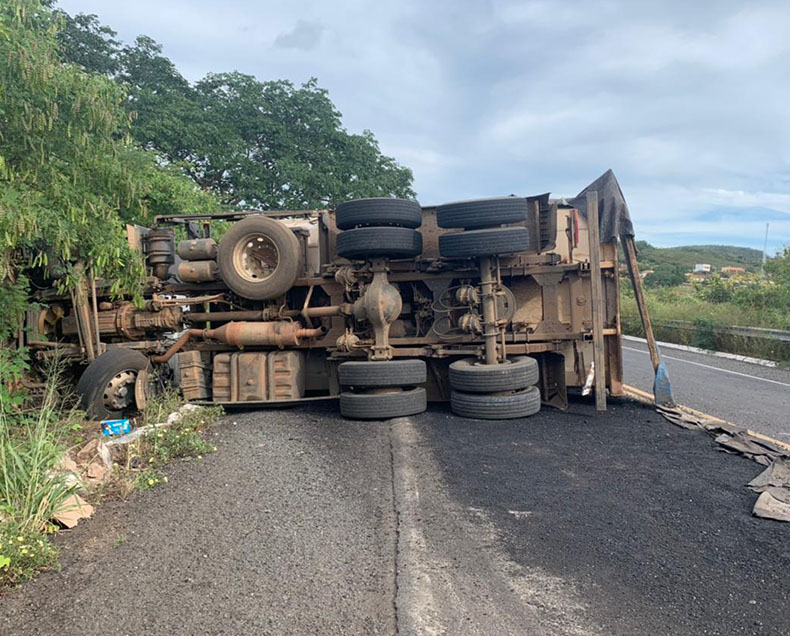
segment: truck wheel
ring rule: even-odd
[[[390,391],[365,393],[349,392],[341,392],[340,397],[340,411],[343,416],[350,419],[383,420],[398,417],[413,415],[424,412],[427,407],[427,397],[425,388],[415,388],[404,390],[394,388]]]
[[[527,251],[531,249],[530,232],[526,227],[504,227],[460,232],[440,235],[439,240],[439,248],[441,256],[447,258],[460,258],[490,256]]]
[[[535,385],[539,377],[538,362],[533,358],[526,356],[512,358],[504,363],[492,365],[483,364],[475,358],[464,358],[451,363],[449,369],[449,379],[451,387],[459,391],[478,393],[486,393],[517,390]]]
[[[413,386],[425,383],[427,378],[426,363],[421,359],[408,359],[406,360],[376,361],[349,361],[341,363],[339,367],[339,380],[341,385],[359,388],[366,387]]]
[[[357,227],[380,226],[395,226],[414,229],[420,226],[422,221],[422,212],[420,204],[414,201],[390,198],[369,198],[350,201],[339,204],[336,209],[335,216],[336,226],[342,230],[347,230]]]
[[[530,416],[539,412],[541,403],[540,392],[537,387],[533,386],[516,392],[495,394],[469,393],[452,390],[451,396],[451,409],[456,414],[465,418],[497,420],[521,418]]]
[[[230,289],[243,298],[255,300],[264,300],[279,297],[291,288],[299,272],[302,257],[299,242],[292,231],[279,221],[259,215],[244,218],[233,225],[221,239],[218,252],[218,266],[221,277]]]
[[[339,256],[350,259],[363,259],[381,257],[387,257],[395,259],[404,259],[418,257],[422,251],[422,235],[415,229],[395,227],[368,227],[347,230],[340,233],[337,238],[337,252]]]
[[[110,348],[91,362],[80,378],[77,385],[78,391],[81,396],[81,406],[90,418],[98,420],[122,416],[136,411],[135,389],[138,373],[147,368],[149,362],[145,355],[138,352],[118,347]]]
[[[437,222],[440,227],[447,228],[461,228],[472,229],[524,222],[527,218],[528,210],[527,199],[519,197],[497,197],[456,202],[437,206]]]

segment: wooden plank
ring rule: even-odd
[[[589,245],[591,280],[591,291],[593,327],[593,342],[594,350],[596,411],[606,411],[606,370],[604,340],[604,305],[603,288],[601,274],[601,253],[598,202],[598,191],[587,192],[587,214]]]
[[[623,396],[623,379],[624,373],[622,351],[622,338],[620,314],[619,273],[616,268],[612,273],[611,279],[607,279],[606,283],[607,299],[612,295],[613,305],[613,313],[617,327],[613,330],[609,328],[604,329],[607,360],[607,374],[610,396]],[[612,246],[617,260],[617,244],[615,239]],[[611,331],[616,332],[612,338]]]
[[[641,277],[639,272],[633,236],[621,236],[621,241],[624,248],[624,255],[635,294],[636,303],[639,311],[645,334],[654,371],[658,369],[660,360],[649,314],[643,290]]]

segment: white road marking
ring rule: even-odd
[[[774,384],[786,387],[790,387],[790,384],[783,382],[743,373],[692,361],[666,355],[662,355],[662,358],[681,362],[721,372],[752,379]],[[623,347],[624,350],[633,351],[649,355],[649,352],[644,350],[628,347]]]
[[[773,368],[777,368],[777,363],[773,361],[725,352],[714,351],[680,344],[657,341],[658,349],[670,348],[710,356],[724,358]],[[647,339],[623,334],[622,339],[647,344]]]

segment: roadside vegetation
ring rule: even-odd
[[[785,343],[721,333],[718,329],[735,326],[785,330],[790,330],[790,248],[786,248],[783,252],[768,260],[764,277],[749,273],[726,278],[715,274],[700,282],[688,283],[680,266],[681,280],[669,266],[655,269],[656,277],[650,273],[645,279],[646,297],[657,338],[664,341],[770,359],[787,364],[790,360],[790,347]],[[630,283],[625,278],[621,287],[621,316],[624,332],[629,335],[644,336]]]
[[[51,540],[53,513],[78,492],[91,502],[166,483],[163,467],[170,461],[199,459],[216,448],[205,436],[222,411],[215,408],[184,410],[176,395],[168,394],[151,401],[136,423],[140,426],[159,424],[181,411],[180,418],[114,453],[110,479],[85,485],[64,465],[100,435],[96,423],[85,422],[61,382],[62,375],[17,346],[32,288],[53,285],[66,294],[96,278],[110,281],[113,295],[137,301],[145,276],[143,256],[130,248],[125,236],[125,224],[148,224],[156,214],[212,212],[224,208],[317,208],[342,199],[381,196],[413,197],[411,171],[381,153],[372,132],[353,134],[343,129],[340,113],[315,79],[299,87],[281,80],[263,81],[238,73],[214,73],[193,84],[184,79],[156,42],[141,34],[132,45],[117,41],[115,32],[90,15],[71,16],[57,9],[53,0],[10,0],[0,3],[0,205],[0,589],[24,580],[42,569],[57,566],[57,550]]]

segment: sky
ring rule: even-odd
[[[186,78],[194,82],[209,72],[242,71],[264,80],[287,79],[299,84],[315,76],[342,113],[345,127],[352,132],[372,129],[384,152],[413,170],[418,198],[423,205],[476,197],[551,192],[556,196],[573,196],[607,169],[613,169],[628,200],[637,236],[656,245],[727,244],[761,248],[769,222],[768,254],[790,243],[790,1],[709,0],[478,0],[291,0],[287,2],[244,0],[137,0],[128,3],[103,0],[60,0],[59,6],[70,13],[94,13],[129,43],[140,33],[156,39]]]

